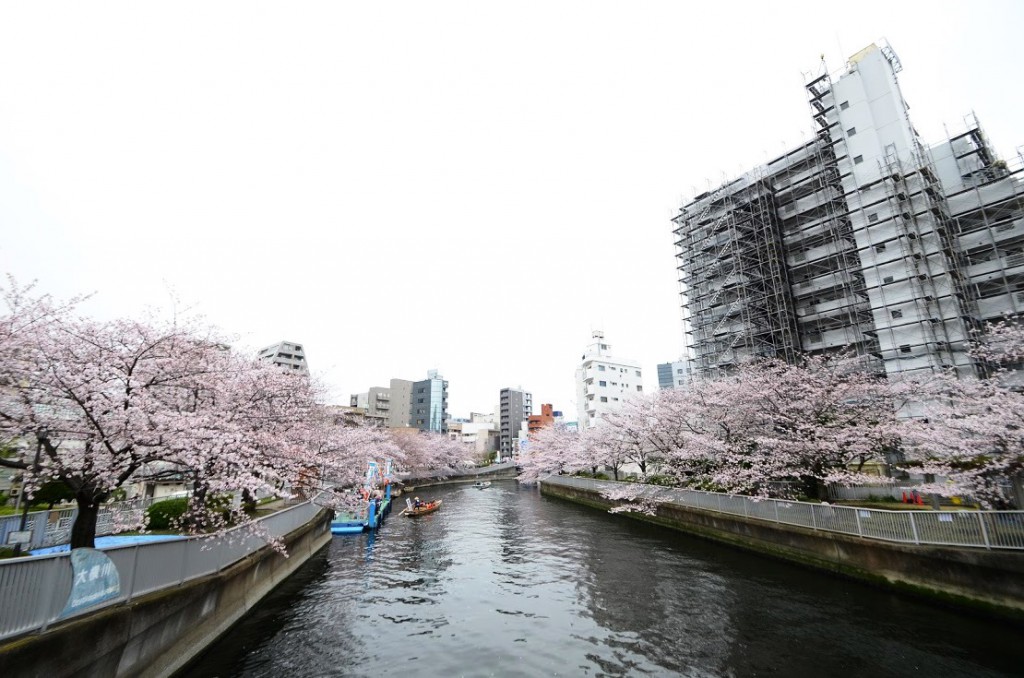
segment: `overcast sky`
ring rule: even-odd
[[[703,10],[685,2],[420,2],[2,3],[0,10],[0,269],[61,297],[94,291],[86,311],[100,317],[133,316],[149,305],[169,309],[175,296],[250,349],[285,339],[304,343],[310,365],[330,386],[335,403],[395,377],[416,380],[435,367],[448,379],[452,416],[494,411],[500,387],[521,386],[575,418],[574,372],[593,329],[603,329],[614,353],[642,362],[647,390],[656,388],[656,363],[677,359],[683,348],[670,220],[685,200],[807,139],[812,127],[803,86],[807,74],[840,70],[848,56],[885,36],[904,64],[900,82],[924,142],[939,141],[973,109],[1003,157],[1024,143],[1020,2],[717,3]]]

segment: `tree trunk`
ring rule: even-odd
[[[244,489],[242,493],[242,508],[244,512],[250,515],[254,515],[256,511],[257,505],[256,499],[248,489]]]
[[[204,483],[195,483],[191,494],[188,499],[188,507],[182,518],[181,528],[191,531],[203,531],[206,527],[207,505],[208,486]]]
[[[101,501],[91,494],[79,493],[75,496],[78,511],[72,527],[70,548],[94,548],[98,515]]]

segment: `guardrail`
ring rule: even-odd
[[[915,545],[935,545],[992,549],[1024,550],[1024,511],[919,511],[870,509],[752,497],[631,483],[562,476],[552,476],[541,480],[542,483],[587,489],[598,492],[621,488],[639,488],[638,498],[685,508],[694,508],[817,530],[852,535],[864,538]]]
[[[121,586],[120,596],[66,617],[60,617],[71,590],[72,572],[69,553],[65,553],[0,560],[0,640],[37,630],[44,631],[55,621],[129,602],[136,597],[218,572],[265,546],[266,542],[242,525],[220,536],[202,537],[110,548],[103,550],[117,568]],[[258,520],[260,527],[273,537],[282,537],[310,521],[322,508],[310,500],[282,510]]]

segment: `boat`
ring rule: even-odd
[[[478,481],[473,484],[473,487],[477,489],[485,489],[491,486],[491,481]]]
[[[412,506],[412,501],[407,499],[407,508],[403,511],[403,515],[410,517],[416,517],[437,511],[441,506],[443,500],[436,500],[432,502],[425,503],[418,507]]]

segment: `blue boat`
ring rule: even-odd
[[[391,497],[392,463],[390,459],[386,462],[385,472],[381,474],[375,461],[370,461],[362,490],[363,495],[366,499],[366,506],[361,516],[336,511],[330,526],[332,535],[340,535],[361,533],[366,530],[375,530],[381,525],[391,509]],[[373,497],[381,484],[384,488],[381,497]]]

